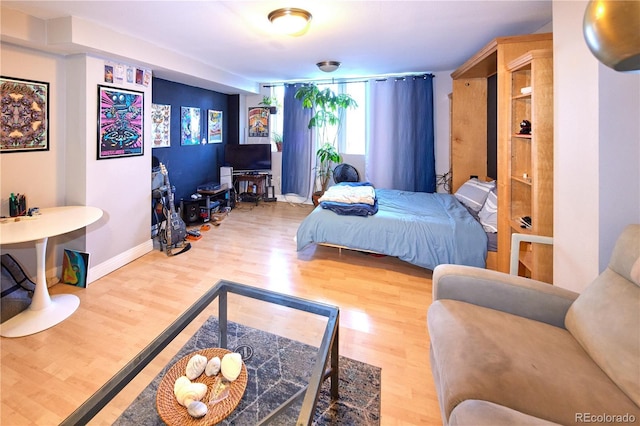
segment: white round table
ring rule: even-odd
[[[49,295],[46,279],[46,267],[45,262],[47,241],[49,237],[64,234],[84,227],[100,219],[104,213],[99,208],[86,206],[66,206],[41,209],[39,215],[0,219],[0,245],[5,245],[35,241],[36,257],[37,279],[32,301],[28,308],[0,325],[0,335],[4,337],[18,337],[33,334],[51,327],[59,323],[71,315],[79,307],[79,298],[71,294]]]

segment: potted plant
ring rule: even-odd
[[[320,189],[319,191],[315,191],[312,198],[315,204],[317,205],[317,199],[321,197],[327,189],[332,173],[332,164],[341,162],[342,160],[341,156],[333,145],[327,142],[322,145],[316,152],[317,161],[316,170],[316,175]]]
[[[320,89],[314,84],[309,84],[298,89],[295,94],[295,98],[301,100],[304,108],[312,109],[312,116],[308,124],[309,129],[316,128],[318,132],[318,139],[320,147],[316,152],[316,182],[320,188],[313,193],[314,204],[317,204],[316,200],[326,191],[331,177],[332,164],[342,162],[341,157],[337,150],[337,141],[341,126],[341,113],[348,108],[357,108],[357,102],[348,94],[344,93],[336,94],[330,88]]]
[[[276,97],[268,96],[263,96],[263,100],[258,104],[261,105],[269,107],[270,113],[272,114],[276,114],[277,112],[277,108],[280,106],[278,101]]]
[[[282,135],[274,131],[272,131],[272,133],[271,137],[276,146],[278,152],[280,152],[282,151],[282,147],[283,141]]]

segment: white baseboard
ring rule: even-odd
[[[145,242],[102,263],[93,267],[90,267],[87,280],[87,284],[89,284],[125,265],[142,256],[152,251],[153,249],[153,240],[150,239]]]
[[[281,194],[276,194],[277,201],[280,202],[286,202],[300,204],[312,204],[312,202],[311,198],[307,198],[301,197],[296,194],[288,194],[285,196]]]

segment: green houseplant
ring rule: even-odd
[[[271,138],[275,144],[278,152],[281,152],[282,150],[283,138],[281,134],[277,132],[273,131],[272,130],[271,137]]]
[[[274,96],[263,96],[263,97],[262,101],[258,104],[264,106],[269,107],[271,115],[272,114],[276,114],[277,110],[280,105],[276,97]]]
[[[309,129],[317,128],[320,149],[316,150],[316,182],[319,188],[314,194],[314,203],[327,189],[331,176],[332,164],[341,162],[342,158],[337,149],[337,141],[341,126],[341,113],[348,108],[357,108],[357,102],[348,94],[344,93],[336,94],[329,88],[320,89],[315,83],[303,86],[296,91],[295,98],[302,101],[303,108],[312,109],[312,115],[308,124]]]

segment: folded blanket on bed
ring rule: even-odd
[[[376,214],[378,210],[378,206],[377,199],[374,199],[374,204],[372,205],[364,203],[344,203],[328,201],[321,202],[320,205],[323,209],[328,209],[340,215],[365,216],[364,217]]]
[[[350,183],[352,182],[342,182],[331,187],[319,198],[319,202],[332,202],[348,204],[363,204],[374,205],[376,196],[374,187],[370,183],[366,182]]]

